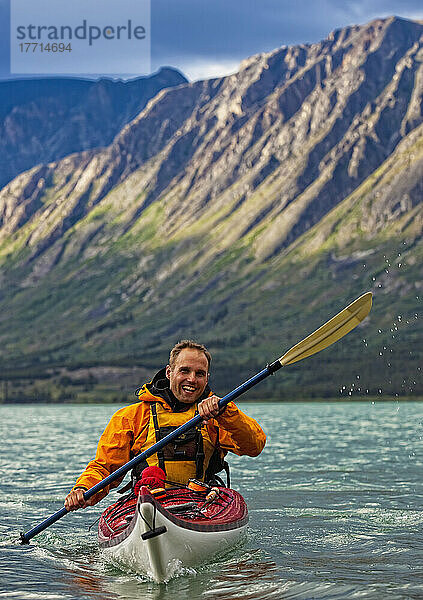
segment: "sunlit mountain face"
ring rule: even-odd
[[[91,398],[99,393],[110,399],[128,399],[128,390],[167,361],[167,349],[181,338],[193,337],[209,346],[213,354],[212,384],[222,393],[278,356],[366,290],[374,291],[374,309],[362,326],[332,348],[265,382],[256,397],[295,399],[307,397],[404,397],[422,395],[421,361],[422,209],[423,131],[421,105],[423,89],[422,24],[391,17],[335,31],[319,44],[285,47],[246,59],[235,75],[188,84],[174,79],[136,110],[136,91],[121,113],[99,83],[92,87],[77,116],[49,119],[49,101],[33,100],[36,130],[50,132],[33,137],[27,154],[41,156],[2,189],[0,200],[0,358],[9,396],[34,398],[49,394],[52,400]],[[22,171],[24,148],[16,132],[15,169]],[[113,118],[102,117],[104,105],[113,105]],[[56,152],[67,139],[66,156]]]

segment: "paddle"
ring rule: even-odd
[[[268,365],[264,369],[219,400],[219,408],[224,408],[227,404],[282,367],[295,363],[316,353],[329,346],[344,336],[359,324],[369,313],[372,303],[372,292],[367,292],[352,303],[309,336],[294,346],[280,358]],[[154,454],[178,436],[199,424],[202,420],[201,415],[197,415],[146,450],[115,471],[110,475],[84,493],[84,499],[88,500],[101,490],[114,481],[122,477],[139,463]],[[28,544],[30,539],[47,528],[69,512],[64,507],[33,528],[29,532],[20,534],[22,544]]]

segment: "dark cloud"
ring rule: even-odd
[[[0,78],[9,75],[10,69],[10,48],[9,50],[10,36],[9,26],[10,20],[10,15],[9,0],[0,0]]]
[[[326,37],[330,31],[347,25],[365,23],[374,18],[395,15],[411,18],[423,18],[423,0],[343,0],[212,0],[151,0],[152,16],[152,66],[154,70],[163,65],[175,66],[194,76],[207,76],[212,71],[227,70],[248,56],[284,45],[315,42]],[[9,0],[0,0],[0,77],[9,73]]]
[[[256,53],[262,49],[270,49],[283,44],[292,44],[323,39],[332,29],[355,23],[361,23],[376,17],[394,14],[404,14],[423,13],[423,4],[421,0],[374,0],[370,2],[362,0],[271,0],[215,0],[210,3],[197,0],[180,0],[174,2],[167,0],[154,0],[153,5],[152,37],[154,50],[161,59],[163,55],[208,54],[245,56],[255,48]]]
[[[152,59],[156,67],[163,63],[185,65],[197,61],[238,61],[253,54],[274,49],[282,45],[315,42],[326,37],[331,30],[349,25],[364,23],[376,17],[384,17],[394,14],[406,17],[423,16],[423,4],[422,0],[323,0],[216,0],[210,2],[195,0],[179,0],[173,3],[166,0],[153,0],[152,23]]]

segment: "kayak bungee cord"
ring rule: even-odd
[[[222,411],[227,404],[284,366],[287,366],[313,355],[329,346],[344,336],[357,326],[369,314],[372,304],[372,292],[367,292],[358,298],[314,332],[294,346],[281,357],[265,367],[264,369],[220,399],[218,405]],[[138,464],[151,456],[182,434],[196,426],[202,421],[202,417],[198,414],[157,442],[151,447],[134,458],[88,490],[84,492],[84,500],[88,500],[109,484],[123,476]],[[63,506],[62,508],[26,533],[22,532],[20,536],[21,544],[28,544],[31,539],[64,516],[70,512]]]

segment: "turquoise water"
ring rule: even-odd
[[[0,598],[61,600],[66,599],[220,600],[245,599],[388,599],[423,598],[423,493],[422,472],[423,450],[423,403],[374,403],[240,404],[241,408],[260,422],[269,437],[263,454],[255,459],[231,456],[233,486],[243,494],[249,506],[250,524],[248,537],[244,545],[211,564],[183,573],[168,583],[159,585],[138,576],[120,571],[103,562],[96,546],[96,526],[88,529],[115,494],[93,508],[68,515],[35,538],[29,546],[20,546],[16,541],[21,530],[26,531],[60,508],[67,490],[94,452],[97,440],[109,417],[118,407],[109,405],[85,406],[0,406],[0,433],[2,441],[0,460]]]

